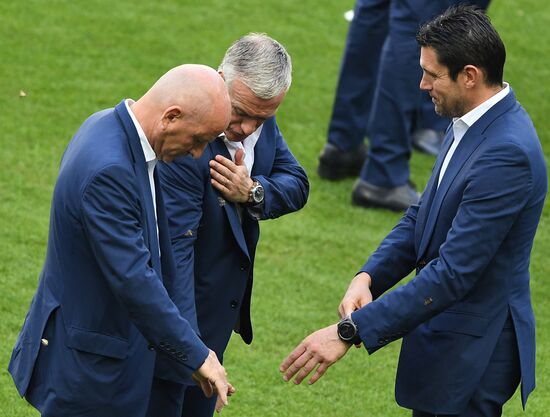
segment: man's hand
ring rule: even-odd
[[[244,203],[249,200],[250,192],[253,186],[253,181],[250,177],[244,162],[244,150],[238,149],[235,155],[235,162],[220,155],[216,155],[215,159],[209,162],[212,185],[221,192],[225,199],[232,202],[240,203]]]
[[[234,387],[228,382],[226,372],[224,368],[220,363],[215,353],[211,350],[209,350],[209,354],[202,366],[194,372],[192,376],[207,397],[211,397],[215,392],[219,396],[216,405],[216,411],[220,412],[222,408],[228,404],[228,396],[232,395],[235,391]]]
[[[307,383],[311,384],[315,383],[326,371],[330,366],[344,356],[351,346],[339,339],[337,332],[337,325],[335,324],[317,331],[306,337],[280,365],[280,371],[284,373],[283,380],[288,381],[295,375],[294,383],[299,384],[317,367],[313,375]]]
[[[348,316],[353,312],[372,302],[372,295],[370,289],[371,279],[370,275],[364,272],[361,272],[353,278],[339,306],[338,311],[341,319]]]

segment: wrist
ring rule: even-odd
[[[352,319],[351,315],[342,319],[337,325],[337,333],[340,340],[350,345],[356,345],[361,343],[361,339],[359,335],[358,327],[357,326]]]
[[[370,288],[372,283],[372,279],[371,277],[368,273],[364,272],[359,272],[354,278],[354,280],[359,281],[367,285],[370,290]]]
[[[250,179],[252,183],[249,189],[249,193],[247,203],[251,204],[252,205],[258,205],[262,203],[263,204],[265,192],[264,194],[264,189],[260,182],[252,178]]]

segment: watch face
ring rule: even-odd
[[[264,197],[264,190],[262,186],[261,185],[257,185],[252,191],[252,197],[254,201],[254,202],[259,203],[263,201]]]
[[[339,324],[338,328],[338,332],[341,338],[344,340],[348,341],[354,338],[356,334],[356,330],[354,325],[352,323],[344,321]]]

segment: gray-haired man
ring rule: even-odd
[[[275,112],[283,100],[291,84],[291,59],[283,46],[265,34],[250,34],[238,39],[228,50],[218,70],[227,83],[232,106],[231,120],[224,136],[209,144],[200,159],[182,158],[169,165],[164,163],[159,170],[171,232],[177,271],[173,284],[173,299],[190,322],[197,322],[202,340],[222,359],[232,331],[238,332],[246,343],[252,342],[252,328],[250,318],[250,305],[255,251],[259,237],[259,220],[273,218],[298,210],[304,206],[308,196],[309,186],[306,174],[289,150],[275,120]],[[164,393],[154,397],[166,400],[162,407],[162,417],[173,415],[195,417],[212,416],[216,402],[215,398],[208,399],[194,385],[183,389],[172,382],[156,379],[154,390]],[[180,295],[195,291],[196,309],[179,301]],[[187,282],[194,282],[194,288],[184,287]],[[181,399],[183,399],[183,411],[180,415]]]

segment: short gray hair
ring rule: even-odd
[[[265,34],[257,33],[250,33],[240,38],[229,47],[218,70],[223,72],[225,80],[228,86],[237,78],[251,89],[255,96],[262,99],[271,99],[289,90],[291,83],[291,74],[292,70],[291,59],[284,47],[278,42]]]

